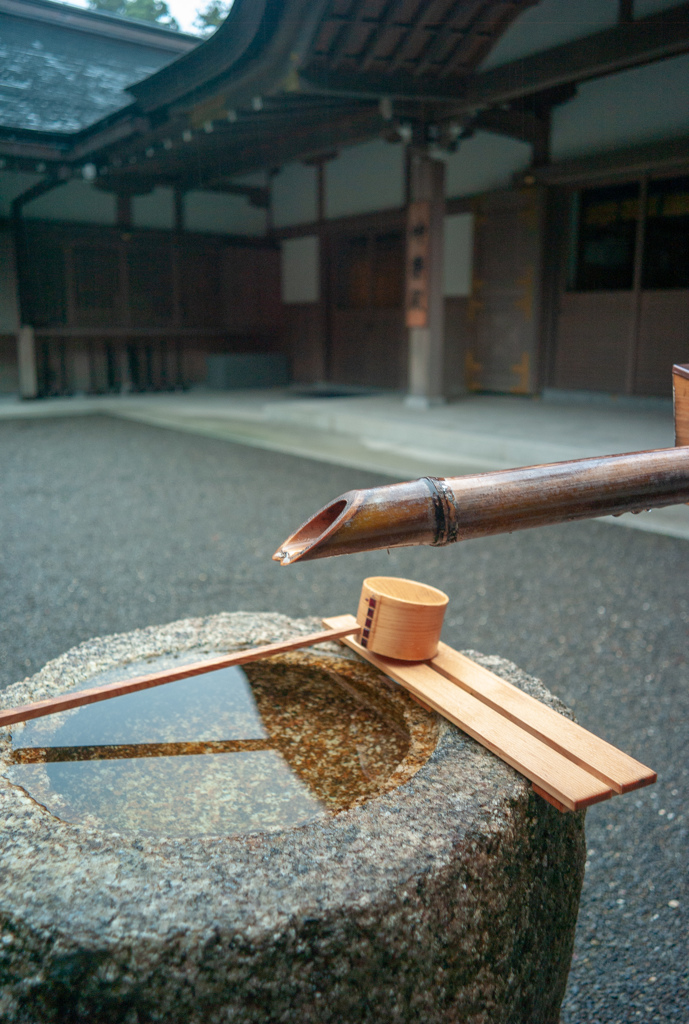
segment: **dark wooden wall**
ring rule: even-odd
[[[18,389],[17,341],[15,334],[0,334],[0,394],[7,393],[16,393]]]
[[[553,285],[553,313],[549,344],[550,356],[544,382],[555,388],[648,396],[671,397],[671,365],[689,360],[689,294],[687,264],[689,245],[689,179],[633,182],[636,198],[627,199],[626,217],[614,219],[614,206],[622,207],[631,184],[610,186],[596,189],[610,208],[610,222],[601,221],[598,238],[590,233],[582,239],[576,216],[577,190],[561,190],[557,197],[559,233],[552,240],[552,259],[557,260],[558,273]],[[626,243],[631,255],[615,276],[615,270],[601,269],[582,267],[582,253],[586,245],[609,245]],[[664,228],[668,221],[676,236],[666,252],[671,265],[663,271],[674,287],[658,287],[657,246],[650,245],[653,229]],[[671,217],[652,216],[654,210],[663,214],[664,192],[677,209],[670,207]],[[654,192],[661,192],[654,206]],[[601,203],[600,212],[605,214],[606,204]]]
[[[28,221],[23,228],[20,269],[22,320],[36,329],[40,393],[102,392],[130,386],[137,390],[164,389],[204,381],[206,353],[283,350],[283,328],[279,281],[279,249],[268,242],[158,231],[135,231]]]

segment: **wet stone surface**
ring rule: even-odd
[[[246,677],[206,681],[212,714],[196,687],[147,691],[148,711],[114,700],[0,732],[0,1017],[3,1021],[46,1024],[63,1021],[187,1024],[233,1021],[243,1024],[400,1022],[495,1024],[557,1022],[571,956],[584,859],[583,815],[561,815],[534,795],[523,778],[458,730],[421,709],[399,687],[335,644],[245,667]],[[166,663],[274,641],[314,630],[316,620],[236,612],[86,642],[2,694],[5,707],[157,668]],[[541,684],[502,659],[475,655],[482,663],[561,711],[563,707]],[[254,760],[245,772],[240,761],[268,754],[276,760],[267,770]],[[202,766],[234,764],[229,773]]]

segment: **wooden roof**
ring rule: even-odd
[[[51,134],[74,134],[132,103],[126,91],[128,86],[155,72],[198,44],[198,39],[143,22],[76,8],[46,0],[0,0],[0,125],[6,130],[34,131]]]
[[[322,78],[333,72],[357,75],[395,76],[401,74],[436,77],[440,79],[462,79],[477,66],[512,20],[537,0],[430,0],[334,0],[321,20],[311,45],[304,75]]]
[[[619,24],[592,35],[489,70],[479,70],[483,59],[509,25],[536,0],[236,0],[227,19],[212,38],[127,90],[134,100],[126,109],[73,136],[67,151],[63,134],[60,147],[51,150],[50,138],[14,137],[14,161],[41,160],[65,177],[88,161],[94,164],[100,186],[121,193],[145,192],[155,184],[235,190],[231,177],[254,170],[274,168],[292,160],[313,158],[344,145],[380,136],[399,137],[402,130],[419,141],[451,146],[460,135],[480,127],[532,141],[542,161],[547,155],[548,113],[552,105],[573,95],[577,82],[689,50],[689,2],[634,22],[623,17]],[[0,131],[0,156],[9,151]]]

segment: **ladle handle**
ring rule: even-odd
[[[359,632],[359,625],[343,628],[331,629],[260,647],[235,652],[219,658],[190,664],[174,669],[78,691],[0,712],[0,728],[23,721],[46,716],[77,707],[151,688],[191,676],[203,674],[223,668],[245,664],[275,655],[352,635]]]

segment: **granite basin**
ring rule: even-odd
[[[116,815],[110,816],[111,799],[94,807],[67,800],[48,772],[42,792],[15,773],[28,765],[40,775],[46,764],[27,763],[18,728],[0,730],[0,1017],[3,1021],[47,1024],[52,1021],[277,1024],[348,1024],[410,1022],[457,1024],[556,1024],[570,964],[585,855],[584,813],[562,815],[534,794],[526,780],[459,730],[416,705],[401,689],[340,645],[328,644],[276,660],[274,678],[334,678],[342,686],[357,730],[368,714],[391,722],[397,741],[370,732],[345,751],[353,784],[332,787],[324,753],[288,762],[318,798],[311,804],[285,804],[297,817],[242,817],[241,826],[191,810],[184,787],[173,788],[165,816],[127,816],[127,803],[143,805],[142,790],[125,790]],[[235,612],[88,641],[2,693],[3,708],[51,696],[164,658],[182,659],[271,642],[317,629],[317,620]],[[484,665],[565,714],[566,709],[541,683],[500,658],[468,652]],[[56,741],[48,725],[45,748]],[[328,721],[338,723],[334,704]]]

